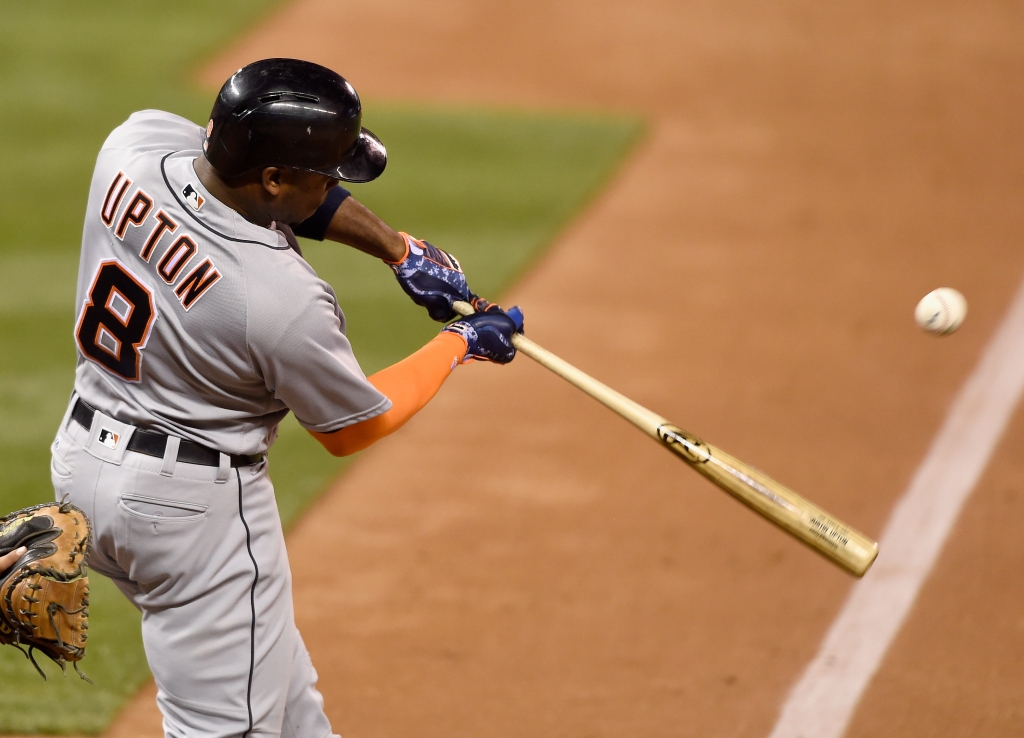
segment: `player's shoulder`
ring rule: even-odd
[[[246,244],[238,253],[244,275],[249,314],[252,319],[248,330],[273,334],[326,320],[336,326],[344,320],[332,288],[318,276],[313,268],[300,256],[290,249],[278,250]]]
[[[127,120],[111,132],[103,145],[102,149],[130,149],[141,152],[148,151],[175,151],[200,149],[202,144],[202,127],[180,116],[160,110],[144,110],[132,114]]]
[[[254,298],[268,309],[287,312],[300,312],[309,298],[324,293],[334,298],[330,288],[301,256],[288,247],[274,248],[245,243],[237,251],[249,290],[255,290]]]

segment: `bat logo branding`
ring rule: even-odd
[[[849,530],[840,523],[824,515],[812,516],[809,522],[813,533],[827,545],[834,549],[840,546],[845,546],[849,544]]]
[[[711,452],[707,445],[700,439],[684,431],[676,426],[668,424],[663,424],[657,428],[657,436],[666,447],[692,464],[704,464],[711,460]]]

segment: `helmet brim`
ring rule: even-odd
[[[344,160],[333,170],[320,172],[326,175],[346,182],[357,183],[365,183],[376,179],[385,169],[387,162],[387,152],[383,143],[371,132],[365,128],[361,128],[361,132],[355,143],[348,152]]]

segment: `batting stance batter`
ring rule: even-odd
[[[451,320],[453,300],[474,300],[456,259],[426,243],[393,231],[336,185],[339,181],[366,182],[379,176],[387,163],[384,145],[361,125],[361,105],[352,85],[328,69],[297,60],[273,59],[250,64],[231,77],[220,91],[206,129],[159,110],[136,113],[110,134],[97,158],[85,219],[77,298],[75,393],[53,446],[52,473],[56,495],[82,508],[94,523],[94,548],[88,564],[112,580],[142,612],[142,634],[168,736],[277,736],[323,738],[332,735],[310,658],[294,623],[289,565],[266,458],[280,422],[289,411],[331,454],[351,454],[397,429],[427,403],[457,364],[473,358],[507,364],[515,354],[510,337],[523,326],[519,310],[502,311],[477,299],[478,314],[454,322],[412,356],[367,379],[352,352],[335,294],[304,260],[291,233],[348,244],[390,263],[403,289],[436,320]]]

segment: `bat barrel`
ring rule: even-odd
[[[878,548],[877,543],[760,471],[720,449],[711,445],[667,422],[658,429],[658,436],[662,443],[697,471],[737,499],[770,520],[850,573],[859,577],[864,575],[877,556]]]

